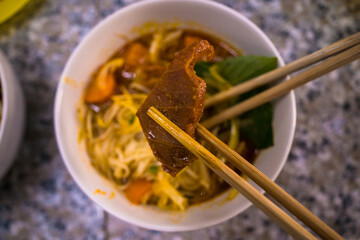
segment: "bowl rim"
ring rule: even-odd
[[[2,168],[0,168],[0,182],[4,176],[5,176],[15,159],[21,146],[24,132],[25,122],[25,106],[24,97],[21,85],[8,58],[0,49],[0,80],[2,95],[2,117],[0,125],[0,154],[1,156],[0,161]]]
[[[189,231],[212,226],[230,219],[247,209],[252,203],[248,201],[240,211],[234,211],[232,215],[219,218],[209,221],[205,224],[201,224],[194,226],[168,227],[165,229],[154,224],[135,221],[132,219],[124,219],[111,212],[109,208],[96,199],[93,195],[88,194],[85,186],[70,165],[70,161],[63,144],[63,138],[60,129],[60,107],[64,92],[65,83],[61,79],[64,79],[66,73],[74,61],[75,53],[79,50],[80,46],[89,40],[91,36],[96,34],[98,29],[100,29],[113,19],[124,12],[141,7],[145,8],[149,5],[156,3],[164,3],[175,2],[179,3],[186,2],[195,2],[209,5],[213,7],[218,8],[226,14],[231,14],[241,21],[245,22],[249,27],[256,31],[271,49],[274,54],[278,59],[278,67],[284,66],[284,62],[279,52],[266,34],[256,25],[242,14],[241,13],[222,4],[214,1],[204,0],[174,0],[170,1],[166,0],[149,0],[147,1],[142,1],[130,4],[115,11],[105,18],[98,24],[92,28],[82,40],[81,39],[67,61],[62,73],[56,90],[56,94],[54,104],[54,125],[57,144],[63,161],[67,169],[70,173],[72,177],[83,192],[95,203],[108,213],[127,222],[147,229],[156,230],[167,232],[182,231]],[[287,142],[284,151],[286,154],[274,173],[273,181],[277,178],[284,166],[288,158],[295,134],[296,120],[296,109],[295,96],[293,90],[289,93],[292,112],[291,119],[293,120],[291,126],[291,133],[289,133],[289,137],[290,141]],[[264,193],[264,192],[261,188],[261,192]]]
[[[4,136],[6,127],[4,126],[8,126],[9,118],[9,107],[8,90],[7,90],[9,86],[8,85],[5,74],[5,66],[3,65],[7,64],[5,56],[1,50],[0,51],[0,78],[1,94],[2,96],[0,100],[2,101],[1,117],[0,130],[0,143]]]

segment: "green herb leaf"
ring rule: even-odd
[[[222,62],[218,63],[218,70],[221,75],[230,82],[233,86],[251,79],[274,69],[277,67],[277,57],[251,56],[240,56],[238,57],[226,59]],[[272,127],[273,107],[271,103],[267,103],[240,116],[240,119],[247,124],[240,124],[240,134],[245,136],[254,143],[257,148],[262,149],[269,147],[273,145],[273,131]],[[263,87],[242,95],[238,99],[239,102],[253,96],[266,89]]]
[[[277,67],[277,57],[253,56],[237,56],[239,57],[229,58],[216,64],[217,68],[217,72],[233,86],[251,79],[274,69]],[[272,128],[273,108],[272,103],[267,103],[240,116],[240,135],[244,136],[254,143],[257,148],[262,149],[269,147],[273,145],[273,132]],[[211,94],[218,92],[220,83],[210,74],[210,67],[214,65],[214,64],[206,62],[200,62],[195,65],[195,70],[198,76],[204,79],[208,86],[207,91]],[[237,99],[237,103],[257,94],[266,89],[265,87],[260,88],[244,94]]]
[[[197,75],[205,81],[207,85],[207,94],[211,96],[212,95],[219,92],[219,90],[224,90],[223,86],[227,87],[220,81],[219,83],[219,79],[214,78],[214,77],[211,73],[211,72],[210,68],[215,66],[214,63],[204,62],[199,62],[195,65],[194,69]]]
[[[148,170],[150,173],[155,175],[158,171],[158,166],[150,166]]]
[[[132,114],[129,121],[130,125],[132,125],[135,121],[136,117],[135,114]]]
[[[198,76],[203,79],[208,77],[209,73],[209,68],[214,64],[207,62],[197,62],[194,67],[194,69],[197,75]]]
[[[273,145],[273,131],[272,127],[273,109],[273,105],[270,103],[266,103],[248,112],[243,114],[240,118],[246,123],[244,124],[240,124],[240,133],[248,138],[257,148],[262,149],[269,147]]]
[[[265,73],[276,68],[277,66],[277,57],[253,56],[237,56],[239,57],[229,58],[217,64],[219,65],[218,70],[221,75],[230,82],[233,86],[250,79]]]

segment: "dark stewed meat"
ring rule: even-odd
[[[209,61],[213,58],[214,50],[207,40],[201,40],[190,45],[177,53],[174,59],[163,74],[162,78],[155,86],[137,113],[144,133],[155,156],[161,162],[165,171],[174,176],[181,170],[192,163],[196,158],[195,156],[147,115],[147,111],[152,105],[160,111],[167,117],[191,136],[194,137],[196,125],[200,120],[203,113],[205,99],[206,85],[204,81],[197,76],[193,68],[197,61]]]

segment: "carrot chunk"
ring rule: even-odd
[[[145,61],[148,54],[148,50],[143,44],[139,43],[134,43],[130,45],[125,54],[125,64],[131,67],[136,67],[141,64]]]
[[[145,197],[152,192],[152,188],[153,184],[152,182],[145,179],[134,179],[136,180],[132,181],[124,191],[125,194],[129,201],[135,204],[140,204],[144,198]]]
[[[108,75],[103,78],[97,78],[92,81],[88,87],[85,94],[85,101],[89,103],[101,103],[106,101],[115,93],[116,87],[117,85],[113,75]]]
[[[124,63],[124,60],[120,58],[116,59],[113,59],[102,67],[96,77],[91,81],[86,90],[85,95],[85,101],[88,103],[101,103],[109,100],[112,95],[116,92],[117,84],[114,75],[114,71],[118,68],[122,67]]]

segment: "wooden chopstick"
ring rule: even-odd
[[[229,89],[212,96],[206,100],[205,104],[205,108],[216,104],[220,102],[239,95],[274,81],[282,78],[294,72],[296,72],[302,69],[334,55],[339,53],[352,47],[360,43],[360,32],[359,32],[348,37],[338,41],[330,45],[311,54],[294,61],[284,66],[264,74],[244,83],[240,84]]]
[[[277,85],[264,91],[261,93],[223,111],[214,116],[209,118],[202,122],[202,125],[207,128],[211,128],[216,125],[252,109],[263,104],[286,94],[297,87],[302,85],[321,76],[349,63],[359,58],[360,58],[360,43],[319,64]]]
[[[215,136],[203,126],[198,123],[196,128],[198,135],[223,155],[237,168],[251,179],[277,201],[317,234],[324,239],[344,239],[327,225],[290,195],[250,163],[235,151],[230,148]]]
[[[270,218],[296,239],[316,239],[313,235],[267,198],[250,185],[248,182],[238,175],[225,164],[190,136],[169,120],[159,111],[156,108],[152,107],[148,111],[148,115],[195,155],[199,158],[205,160],[205,162],[213,171],[241,193]]]

